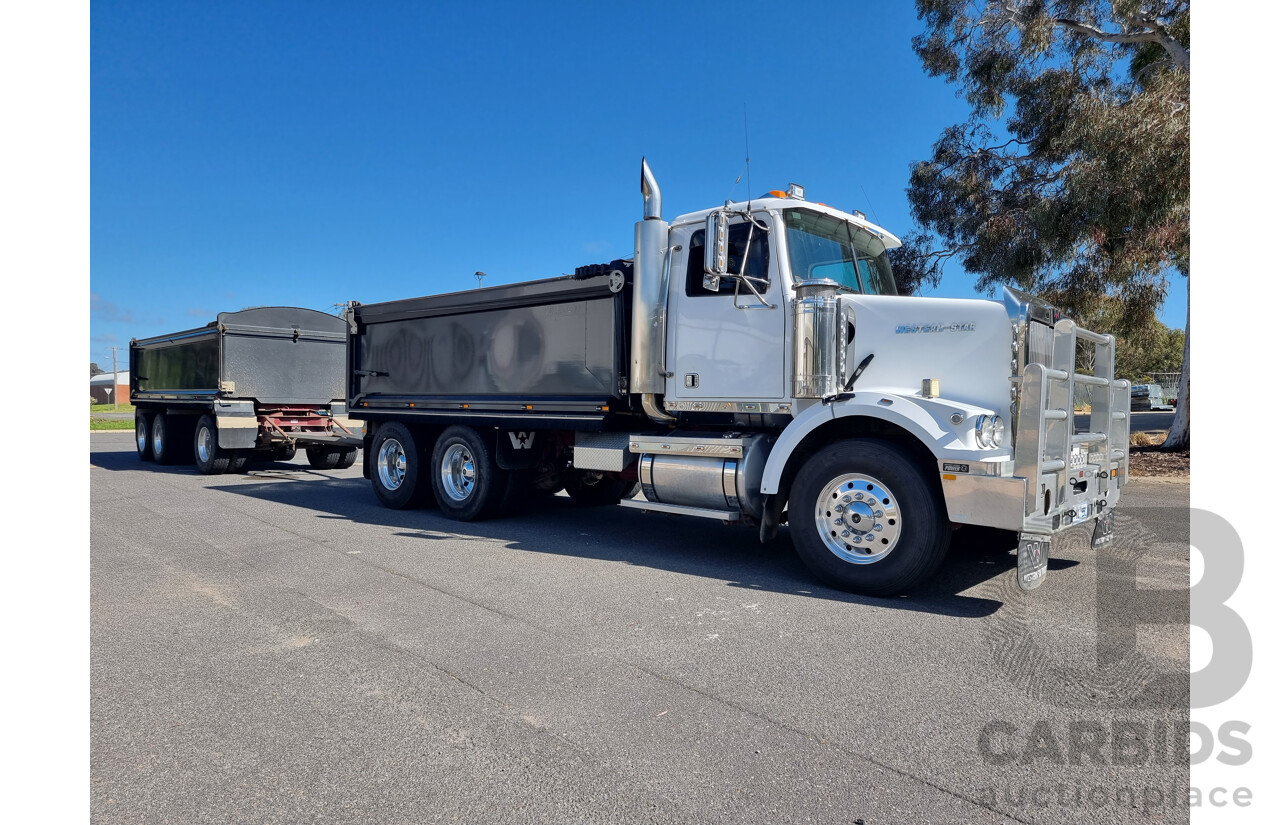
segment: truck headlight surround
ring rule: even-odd
[[[994,449],[1001,446],[1005,432],[1005,425],[1003,419],[998,415],[983,415],[978,418],[975,428],[975,435],[977,443],[982,449]]]

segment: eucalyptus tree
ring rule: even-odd
[[[912,164],[908,196],[913,215],[926,231],[909,237],[897,260],[912,283],[937,282],[944,261],[957,260],[986,292],[1005,282],[1045,295],[1074,316],[1092,316],[1104,300],[1115,299],[1124,305],[1122,333],[1132,335],[1153,323],[1175,272],[1189,275],[1190,227],[1190,2],[1078,0],[917,0],[917,11],[926,28],[912,43],[928,74],[956,83],[971,109],[968,121],[947,127],[934,145],[931,158]],[[1185,357],[1178,412],[1165,447],[1189,448],[1189,359]],[[1184,353],[1189,353],[1189,319]]]

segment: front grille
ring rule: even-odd
[[[1025,363],[1038,363],[1048,366],[1052,366],[1054,331],[1052,327],[1030,320],[1027,324],[1027,351]]]

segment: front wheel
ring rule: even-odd
[[[945,555],[950,537],[949,524],[937,490],[907,451],[884,441],[859,438],[838,442],[812,456],[802,468],[793,487],[788,506],[796,552],[813,573],[829,585],[842,590],[876,596],[901,595],[933,573]]]

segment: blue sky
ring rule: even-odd
[[[899,235],[913,228],[904,194],[911,161],[926,158],[942,128],[968,115],[953,87],[924,75],[909,41],[921,28],[910,3],[569,3],[95,2],[91,6],[91,360],[109,368],[112,344],[207,323],[219,312],[275,303],[325,309],[348,299],[371,302],[474,287],[476,269],[487,272],[486,285],[557,276],[578,265],[629,256],[634,222],[640,215],[639,161],[647,155],[662,187],[666,217],[799,182],[812,199],[863,212]],[[1180,328],[1186,319],[1186,281],[1173,282],[1161,320]],[[934,295],[972,297],[972,278],[952,264]],[[749,127],[751,188],[733,182],[744,170],[744,106]]]

